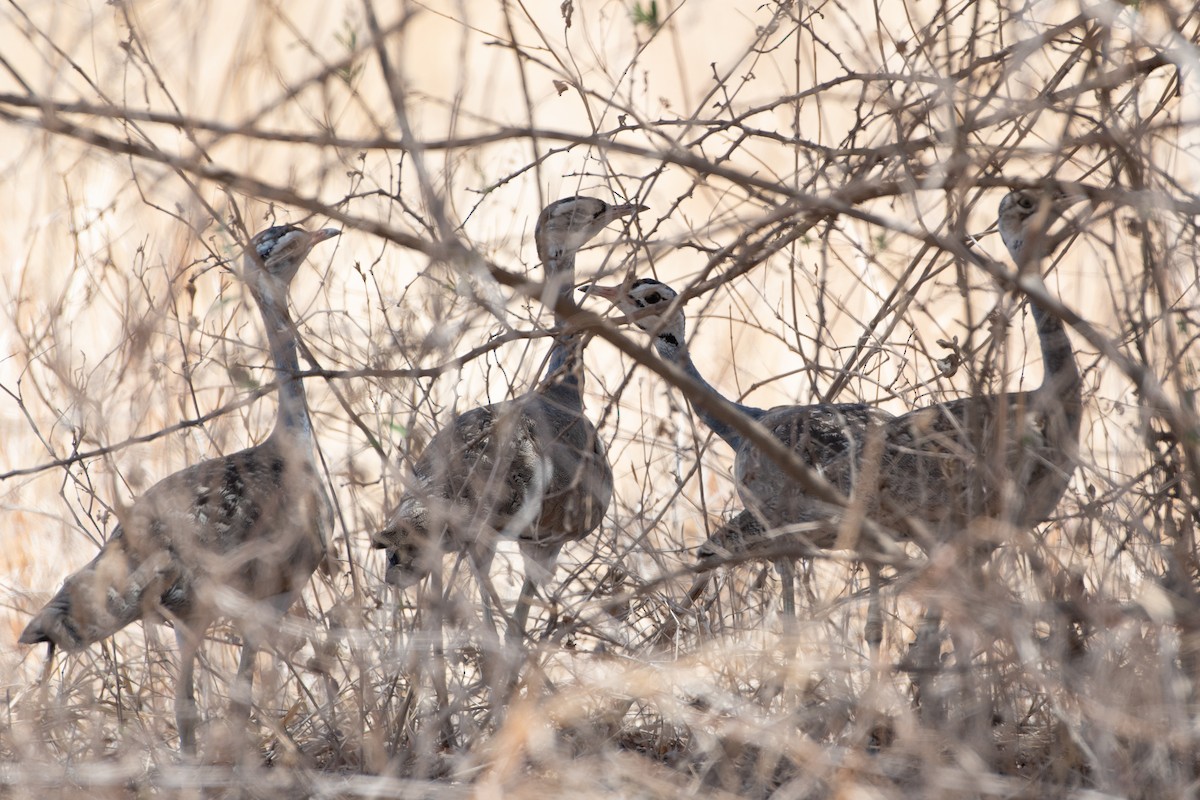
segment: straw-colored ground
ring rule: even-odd
[[[1,786],[11,797],[236,794],[270,797],[385,796],[1180,797],[1196,791],[1200,628],[1195,592],[1197,252],[1200,21],[1191,3],[790,3],[621,0],[603,3],[15,3],[0,9],[0,264],[0,526]],[[867,574],[843,551],[802,568],[796,622],[781,618],[778,576],[756,561],[723,568],[696,607],[685,603],[695,548],[738,504],[730,451],[692,415],[684,395],[596,335],[587,351],[587,410],[602,432],[618,483],[603,529],[565,551],[524,653],[503,649],[481,620],[478,585],[461,559],[447,557],[444,600],[426,585],[402,593],[383,584],[383,556],[368,546],[421,447],[452,412],[522,392],[543,369],[551,318],[533,293],[502,285],[505,272],[540,280],[531,229],[542,204],[572,193],[636,200],[650,206],[627,231],[615,226],[579,257],[579,280],[651,276],[700,293],[686,305],[694,359],[719,391],[754,405],[864,400],[896,413],[951,397],[1036,386],[1042,377],[1035,333],[1024,300],[954,254],[963,242],[1008,265],[992,223],[1005,188],[1051,178],[1082,183],[1092,199],[1047,277],[1049,291],[1092,326],[1072,333],[1084,377],[1086,410],[1077,471],[1053,521],[1032,532],[1012,532],[979,572],[951,545],[886,571],[884,654],[872,664],[863,639]],[[256,672],[254,747],[234,751],[222,726],[238,652],[233,632],[215,627],[201,663],[202,767],[179,763],[172,707],[175,643],[169,629],[134,625],[102,644],[52,662],[15,642],[28,618],[105,540],[123,503],[182,466],[263,440],[275,418],[272,397],[243,401],[271,377],[256,309],[235,275],[241,236],[277,221],[343,228],[343,236],[314,255],[293,286],[292,307],[315,370],[371,372],[306,379],[336,525],[340,575],[315,578]],[[945,611],[943,670],[918,708],[904,661],[925,609],[934,603]],[[504,545],[490,578],[510,604],[523,577],[515,549]],[[510,339],[458,367],[450,360],[505,333]],[[483,678],[519,673],[514,690]],[[448,256],[451,238],[474,255]]]

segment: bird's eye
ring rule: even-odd
[[[662,299],[661,295],[657,292],[653,292],[645,297],[645,301],[650,304],[654,304],[659,303]]]
[[[1019,200],[1019,204],[1026,209],[1032,209],[1034,206],[1032,199],[1027,197],[1021,197]]]

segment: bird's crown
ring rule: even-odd
[[[1044,234],[1046,230],[1060,214],[1064,198],[1059,198],[1050,193],[1031,190],[1014,190],[1005,195],[1000,204],[998,216],[998,229],[1005,244],[1014,257],[1024,246],[1030,236],[1039,236]]]
[[[320,242],[340,234],[340,230],[328,228],[310,232],[294,225],[276,225],[259,232],[251,239],[246,260],[252,272],[268,274],[274,278],[290,282],[301,264],[313,247]]]
[[[657,306],[666,307],[678,296],[677,292],[669,286],[655,279],[649,278],[641,278],[634,282],[627,293],[628,301],[634,309],[639,309]]]
[[[612,205],[596,198],[584,196],[572,196],[555,201],[544,208],[538,219],[535,234],[539,255],[545,261],[579,249],[602,230],[606,225],[619,218],[636,212],[643,207],[633,204]]]
[[[306,232],[294,225],[277,225],[266,229],[257,234],[252,241],[255,251],[259,257],[265,262],[277,248],[286,247],[286,244],[306,235]]]
[[[668,321],[664,315],[678,295],[676,291],[664,283],[652,278],[639,278],[627,287],[591,285],[581,290],[607,300],[629,317],[640,328],[647,331],[668,331],[677,338],[681,334],[684,322],[682,310],[678,310]],[[652,309],[652,313],[646,313],[645,309]]]

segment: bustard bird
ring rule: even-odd
[[[414,466],[414,481],[383,529],[373,537],[373,546],[388,550],[387,582],[407,587],[438,568],[447,549],[466,551],[482,577],[487,575],[497,538],[516,538],[527,570],[508,637],[521,640],[537,584],[551,577],[563,543],[584,538],[601,523],[612,495],[612,471],[594,425],[584,414],[581,339],[578,333],[562,333],[555,339],[545,373],[536,388],[511,400],[472,409],[457,416],[431,439]],[[559,302],[571,302],[576,252],[610,223],[643,209],[637,204],[611,205],[595,198],[580,196],[560,199],[542,210],[535,229],[536,248],[546,274],[547,291]]]
[[[917,409],[896,417],[861,405],[789,407],[768,411],[736,406],[792,446],[838,490],[864,499],[866,517],[924,546],[962,534],[980,519],[998,520],[1013,529],[1029,529],[1050,517],[1065,491],[1075,462],[1082,411],[1081,381],[1071,345],[1061,321],[1033,302],[1044,371],[1043,383],[1031,391],[973,396]],[[771,527],[819,520],[831,507],[809,498],[785,471],[754,447],[747,447],[717,419],[705,421],[738,451],[735,473],[748,510],[736,516],[701,547],[701,555],[714,555],[723,549],[746,552],[773,542]],[[1008,194],[1001,203],[998,224],[1003,240],[1022,274],[1036,269],[1049,241],[1045,231],[1067,204],[1026,190]],[[661,355],[703,382],[685,348],[682,312],[665,322],[642,318],[641,327],[657,332],[656,345]],[[675,293],[656,281],[641,279],[625,294],[614,288],[590,291],[611,300],[630,314],[657,305],[665,312]],[[876,569],[869,564],[872,582],[866,639],[877,652],[882,633]],[[822,547],[833,545],[838,530],[818,526],[807,544]]]
[[[308,231],[289,225],[269,227],[252,238],[244,256],[244,278],[259,307],[280,386],[275,429],[261,444],[224,457],[201,462],[160,480],[119,515],[119,524],[94,560],[67,578],[58,593],[30,622],[19,639],[24,645],[48,641],[50,658],[56,646],[73,652],[108,637],[138,619],[171,622],[181,649],[174,707],[182,751],[194,752],[197,716],[194,694],[194,666],[198,649],[210,622],[229,613],[218,596],[230,590],[259,605],[234,621],[244,637],[233,704],[238,714],[248,716],[256,641],[266,626],[253,616],[266,610],[275,616],[287,610],[326,555],[329,507],[313,454],[313,434],[302,383],[292,377],[298,367],[295,331],[287,307],[289,285],[314,245],[341,233],[335,229]]]
[[[828,526],[803,525],[824,520],[829,506],[812,499],[772,461],[763,459],[757,448],[727,423],[715,416],[704,402],[693,405],[706,425],[735,451],[735,473],[739,495],[747,508],[718,529],[697,551],[700,564],[710,564],[722,557],[779,549],[786,541],[769,533],[785,526],[805,529],[791,536],[798,549],[831,547],[838,531]],[[881,425],[891,415],[862,403],[795,405],[761,409],[730,401],[735,409],[766,427],[776,438],[795,451],[808,466],[821,472],[826,464],[846,458],[857,464],[869,424]],[[678,293],[669,286],[655,279],[641,278],[627,287],[585,286],[587,292],[610,301],[654,337],[654,345],[662,358],[679,366],[711,394],[722,397],[697,370],[687,345],[685,316],[681,308],[671,311]],[[794,584],[791,557],[781,556],[775,562],[782,579],[785,615],[794,616]],[[688,594],[694,600],[708,579],[700,578]]]
[[[1030,300],[1043,363],[1043,380],[1034,390],[971,396],[909,411],[887,423],[877,507],[872,516],[899,532],[917,522],[924,532],[941,539],[961,533],[975,520],[994,519],[1016,529],[1028,529],[1050,518],[1065,491],[1075,464],[1082,413],[1081,378],[1063,322]],[[1009,192],[1000,203],[997,228],[1023,279],[1040,282],[1038,269],[1051,241],[1046,230],[1075,198],[1054,199],[1042,193],[1024,190]]]
[[[1061,320],[1031,298],[1030,307],[1035,322],[1043,366],[1043,381],[1030,391],[976,395],[917,409],[897,417],[887,425],[874,518],[893,530],[915,536],[923,546],[956,538],[964,538],[970,552],[984,553],[1012,532],[1029,530],[1051,517],[1065,492],[1075,466],[1082,415],[1081,378],[1071,344]],[[1039,266],[1054,244],[1047,230],[1077,198],[1053,197],[1043,192],[1021,190],[1009,192],[1000,203],[996,227],[1023,281],[1041,284]],[[933,673],[939,647],[940,609],[930,607],[910,653],[921,677]]]

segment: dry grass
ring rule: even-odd
[[[3,510],[0,783],[11,797],[164,795],[359,796],[1140,797],[1195,794],[1200,633],[1194,534],[1199,459],[1195,405],[1200,18],[1190,3],[706,3],[684,0],[589,3],[99,3],[78,7],[16,1],[0,11],[0,137],[4,174],[0,347],[0,500]],[[551,315],[540,306],[531,225],[543,203],[575,192],[640,199],[651,207],[630,231],[580,254],[580,278],[654,275],[689,293],[689,333],[700,368],[726,394],[756,404],[869,401],[896,413],[943,398],[1038,385],[1037,343],[1021,297],[961,257],[971,246],[1008,265],[991,227],[1003,191],[1051,177],[1084,185],[1093,201],[1047,277],[1050,291],[1087,322],[1072,328],[1087,395],[1079,468],[1053,522],[1007,540],[980,575],[949,546],[888,571],[883,663],[871,664],[863,640],[866,574],[838,552],[802,572],[799,621],[781,621],[776,574],[757,562],[726,567],[697,607],[683,605],[694,548],[737,504],[728,449],[691,416],[683,396],[598,329],[588,349],[588,412],[601,428],[618,481],[604,528],[565,554],[524,653],[503,649],[481,622],[478,588],[466,564],[446,559],[445,589],[391,590],[367,538],[400,493],[410,460],[451,412],[523,391],[543,367]],[[315,580],[257,671],[255,750],[229,753],[220,729],[237,654],[228,630],[211,630],[199,681],[209,752],[202,766],[179,764],[171,708],[174,649],[168,630],[137,626],[51,666],[15,641],[26,619],[111,532],[115,508],[181,466],[262,440],[275,404],[249,395],[270,378],[254,306],[231,271],[248,230],[308,218],[346,230],[297,280],[292,303],[315,373],[306,379],[337,524],[340,576]],[[928,604],[946,610],[944,668],[918,712],[903,663]],[[491,580],[510,604],[520,583],[520,560],[505,548]]]

